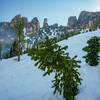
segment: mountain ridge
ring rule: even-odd
[[[30,22],[27,17],[24,17],[20,15],[16,15],[10,22],[0,22],[0,41],[2,42],[3,46],[3,48],[7,46],[7,47],[11,45],[11,44],[14,40],[16,36],[16,31],[14,27],[14,23],[15,25],[17,21],[17,19],[21,18],[23,24],[25,28],[23,29],[25,29],[25,33],[26,35],[37,39],[39,35],[40,36],[43,38],[43,36],[45,36],[51,34],[53,37],[54,35],[55,34],[58,38],[59,36],[59,32],[60,34],[60,35],[69,30],[70,31],[72,29],[78,29],[89,28],[93,26],[95,24],[100,21],[100,12],[94,12],[82,11],[80,14],[78,19],[77,20],[76,16],[72,16],[68,18],[68,22],[67,26],[58,25],[58,23],[54,23],[53,25],[49,25],[48,23],[48,19],[46,18],[44,18],[43,25],[44,26],[40,27],[40,23],[37,17],[34,17]]]
[[[70,16],[68,19],[68,21],[67,28],[72,29],[78,29],[76,28],[81,29],[86,28],[90,28],[94,25],[99,23],[98,22],[100,23],[100,12],[99,11],[95,12],[83,11],[79,14],[79,16],[77,20],[76,16]]]

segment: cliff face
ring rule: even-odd
[[[2,47],[3,51],[7,51],[8,50],[4,48],[9,48],[14,39],[16,35],[15,32],[16,34],[15,30],[11,25],[11,23],[7,22],[1,22],[0,25],[0,40],[2,44]]]
[[[72,29],[77,28],[87,28],[91,27],[99,21],[100,21],[100,12],[94,12],[82,11],[80,14],[78,19],[77,20],[75,16],[71,17],[69,17],[67,27],[70,28],[74,28]]]
[[[1,22],[0,25],[0,40],[2,44],[3,49],[4,48],[8,48],[6,50],[6,52],[9,47],[10,47],[16,36],[16,32],[15,27],[14,27],[17,22],[18,19],[21,19],[23,24],[26,29],[26,33],[27,35],[34,34],[40,30],[40,24],[37,18],[36,17],[32,19],[32,20],[30,23],[26,17],[22,17],[21,15],[18,15],[14,17],[11,21],[12,22]]]
[[[15,23],[16,25],[17,19],[21,19],[23,24],[26,29],[26,31],[27,35],[34,34],[40,30],[40,24],[37,17],[33,18],[31,22],[30,23],[26,17],[22,17],[21,15],[18,15],[14,17],[11,22],[11,25],[13,28]]]
[[[21,19],[22,22],[25,28],[26,26],[27,28],[28,20],[26,17],[22,17],[21,15],[18,15],[16,16],[12,19],[10,23],[11,27],[15,27],[14,26],[17,22],[18,19]]]
[[[66,30],[67,28],[71,29],[82,28],[87,28],[91,27],[95,24],[100,21],[100,12],[94,12],[82,11],[80,14],[78,19],[77,20],[76,16],[72,16],[68,18],[68,22],[67,27],[63,26],[58,26],[58,24],[56,23],[52,25],[49,25],[48,23],[48,19],[46,18],[44,18],[43,27],[41,28],[47,31],[50,31],[52,29],[62,30]],[[15,23],[16,25],[17,19],[21,19],[25,28],[26,28],[26,34],[29,35],[33,35],[34,37],[34,34],[40,31],[40,23],[37,17],[34,18],[29,22],[27,18],[25,17],[20,16],[22,15],[18,15],[14,17],[11,21],[12,22],[4,22],[0,23],[0,40],[2,40],[2,38],[3,38],[5,42],[5,39],[4,38],[9,37],[8,40],[12,39],[13,36],[14,38],[16,34],[15,30],[14,25]]]
[[[34,34],[38,32],[39,32],[40,28],[40,24],[37,17],[33,18],[31,22],[27,24],[26,31],[27,35]]]
[[[74,27],[75,28],[77,28],[78,22],[76,16],[72,16],[68,18],[68,26],[67,24],[68,28]]]
[[[48,19],[46,18],[44,18],[43,27],[44,29],[49,27],[48,23]]]

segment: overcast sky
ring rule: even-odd
[[[23,16],[28,17],[29,21],[34,17],[38,17],[39,20],[42,26],[43,20],[44,18],[48,18],[48,23],[51,24],[58,23],[60,26],[60,24],[65,25],[67,25],[68,17],[71,16],[76,16],[78,17],[80,12],[84,10],[89,11],[100,11],[100,0],[0,0],[0,22],[5,21],[11,21],[12,18],[16,15],[21,14]]]

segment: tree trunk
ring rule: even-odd
[[[20,53],[18,53],[18,63],[20,60]]]
[[[18,46],[18,63],[20,60],[20,46]],[[20,44],[19,43],[19,45],[20,45]]]
[[[20,34],[19,36],[18,47],[18,63],[20,60]]]
[[[2,57],[0,52],[0,59],[2,62]]]

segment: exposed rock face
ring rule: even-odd
[[[7,34],[11,33],[13,35],[15,33],[15,29],[11,27],[9,22],[1,22],[0,25],[0,37],[5,37]]]
[[[17,22],[17,20],[22,18],[21,15],[16,15],[11,21],[12,24]]]
[[[33,18],[33,20],[31,22],[31,24],[35,27],[35,31],[38,32],[40,29],[40,25],[39,21],[37,17]]]
[[[90,20],[88,23],[88,27],[92,27],[94,25],[93,21]]]
[[[18,16],[15,16],[12,20],[10,24],[11,24],[11,27],[15,27],[14,26],[17,22],[17,20],[21,20],[25,28],[26,26],[27,28],[28,20],[26,17],[22,17],[21,15],[16,15]]]
[[[50,31],[50,26],[48,24],[48,19],[46,18],[44,18],[43,25],[42,29],[43,28],[48,34]]]
[[[60,25],[59,28],[58,26],[59,31],[66,31],[67,29],[67,27],[65,26]]]
[[[76,16],[72,16],[68,18],[68,28],[74,27],[72,28],[77,28],[77,23],[78,25],[77,21],[78,23]]]
[[[48,23],[48,19],[46,18],[44,18],[43,27],[45,29],[49,27]]]
[[[4,28],[5,29],[5,27],[8,28],[10,30],[9,32],[7,29],[3,31],[6,31],[7,30],[8,31],[8,34],[15,34],[11,32],[10,31],[15,30],[15,27],[14,27],[18,20],[21,20],[23,24],[26,29],[26,33],[27,33],[27,35],[33,34],[37,32],[40,30],[40,24],[36,16],[36,17],[32,19],[32,21],[31,22],[28,22],[28,19],[26,17],[22,17],[21,15],[17,15],[11,20],[11,22],[8,23],[8,22],[3,22],[3,23],[0,23],[0,29],[3,29]],[[0,30],[0,36],[2,34]],[[5,32],[2,32],[5,33]],[[4,27],[2,28],[2,27]],[[9,33],[10,32],[10,33]],[[16,32],[15,33],[16,33]]]
[[[58,23],[54,23],[56,24],[51,25],[51,29],[58,29]]]
[[[10,26],[14,28],[15,24],[16,26],[17,20],[21,19],[20,20],[22,19],[21,15],[16,15],[11,21]]]
[[[98,20],[99,22],[100,18],[100,12],[92,12],[82,11],[79,16],[78,23],[79,23],[81,28],[83,27],[87,27],[91,26],[90,23],[92,24],[96,24]]]
[[[70,28],[87,28],[91,27],[99,21],[100,21],[100,12],[94,12],[82,11],[79,16],[78,20],[74,17],[76,16],[72,17],[69,17],[68,22],[68,23],[67,27]]]
[[[33,34],[34,36],[34,33],[39,32],[40,28],[40,24],[37,17],[35,17],[35,19],[34,17],[30,23],[28,23],[26,30],[26,32],[28,35]]]
[[[22,22],[24,25],[24,27],[27,27],[28,23],[29,23],[27,18],[26,17],[22,17]]]
[[[44,18],[44,24],[48,24],[48,19],[46,18]]]
[[[1,22],[0,25],[0,40],[2,44],[2,47],[3,51],[7,51],[7,47],[8,49],[15,38],[16,34],[14,33],[16,33],[14,28],[10,26],[12,25],[8,22]]]
[[[17,20],[21,20],[23,24],[26,29],[26,32],[29,36],[29,34],[33,34],[39,31],[40,29],[40,24],[37,18],[36,17],[31,20],[33,21],[29,22],[28,23],[28,19],[25,17],[20,16],[22,15],[18,15],[14,17],[11,21],[12,22],[1,22],[0,25],[0,41],[2,42],[3,46],[1,47],[6,48],[7,48],[6,51],[11,45],[11,44],[14,40],[16,36],[16,32],[15,27],[14,27],[17,22]]]

